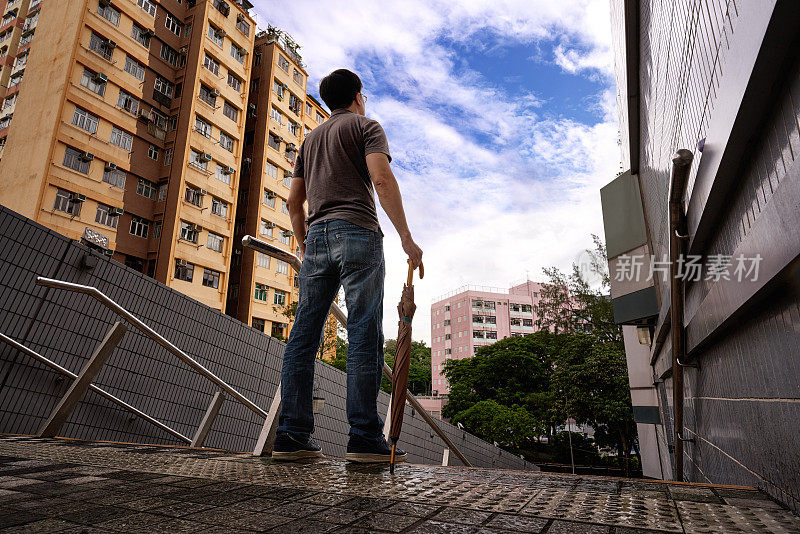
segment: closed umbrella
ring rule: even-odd
[[[392,379],[391,418],[389,435],[391,440],[390,473],[393,473],[396,447],[402,426],[408,381],[410,362],[410,355],[412,339],[412,321],[416,308],[414,301],[413,275],[414,269],[412,262],[409,258],[408,278],[398,305],[399,325]],[[424,278],[424,267],[420,263],[420,278]]]

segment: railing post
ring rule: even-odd
[[[224,400],[224,393],[221,391],[216,391],[210,404],[192,440],[191,445],[193,447],[202,447],[205,439],[207,436]]]
[[[127,328],[122,322],[116,322],[107,334],[69,388],[38,433],[38,437],[55,437],[63,425],[98,374],[116,346],[125,334]]]
[[[261,456],[272,453],[275,440],[281,406],[281,387],[280,383],[276,389],[274,397],[263,426],[258,438],[253,454],[255,456]]]

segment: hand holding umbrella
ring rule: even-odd
[[[399,323],[395,359],[395,364],[392,374],[392,388],[390,434],[391,443],[390,472],[393,473],[396,447],[402,426],[410,363],[410,354],[412,338],[412,320],[415,312],[413,278],[414,267],[411,259],[409,259],[408,275],[407,282],[403,289],[401,298],[398,305]],[[424,266],[420,262],[420,279],[424,278]]]

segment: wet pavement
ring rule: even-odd
[[[378,532],[453,533],[643,534],[649,532],[741,532],[800,533],[800,520],[757,489],[750,488],[500,470],[401,464],[392,477],[387,467],[351,464],[335,459],[288,464],[225,451],[0,435],[0,529],[4,532],[225,532]]]

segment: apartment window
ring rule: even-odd
[[[283,55],[279,54],[278,57],[278,66],[283,70],[288,73],[289,68],[290,64],[289,62]]]
[[[214,288],[218,288],[219,286],[220,273],[216,271],[206,268],[204,268],[203,278],[202,283],[203,286]]]
[[[87,175],[90,167],[90,160],[85,152],[79,151],[68,146],[65,151],[65,156],[63,162],[63,166]]]
[[[271,132],[268,136],[268,146],[278,151],[280,150],[280,142],[279,137],[275,135]]]
[[[310,133],[311,129],[304,125],[303,128],[303,133],[304,135],[308,135]]]
[[[117,27],[119,25],[120,17],[120,11],[119,11],[109,4],[104,4],[103,2],[99,2],[98,5],[97,13],[104,18]]]
[[[225,101],[223,107],[223,114],[234,122],[238,122],[238,116],[239,110],[234,107],[229,102]]]
[[[290,94],[289,103],[290,108],[296,115],[300,115],[301,104],[299,98],[293,94]]]
[[[216,108],[216,101],[217,93],[213,90],[202,84],[201,83],[199,94],[199,98],[211,106]]]
[[[211,71],[215,76],[219,76],[219,71],[220,67],[219,62],[212,57],[206,53],[204,60],[204,67]]]
[[[228,203],[213,196],[212,200],[211,213],[220,217],[227,219],[228,209]]]
[[[135,23],[133,23],[131,37],[145,47],[149,48],[152,36],[151,33]]]
[[[231,283],[230,285],[229,283],[228,299],[235,299],[239,297],[239,284],[235,283]],[[255,322],[255,317],[254,320]]]
[[[226,17],[230,14],[230,7],[227,3],[222,0],[214,0],[213,4],[216,9]]]
[[[217,163],[215,173],[215,178],[223,183],[230,184],[231,180],[231,176],[233,173],[233,169],[228,167],[224,165]]]
[[[307,115],[311,115],[313,111],[313,109],[311,104],[307,102],[306,105],[306,113]]]
[[[18,73],[11,77],[10,81],[9,82],[9,88],[13,87],[19,84],[23,78],[24,74],[25,73]]]
[[[131,221],[129,233],[132,235],[143,238],[147,238],[149,231],[150,221],[146,219],[133,215]]]
[[[262,54],[260,51],[256,53],[254,59],[254,66],[260,66],[262,61]]]
[[[232,43],[230,53],[232,57],[240,63],[244,63],[245,51],[239,48],[239,47]]]
[[[241,92],[242,85],[242,81],[238,77],[233,74],[229,72],[227,80],[228,85],[238,92]]]
[[[224,237],[210,232],[209,233],[207,239],[207,248],[214,251],[222,253],[223,249],[223,245]]]
[[[260,84],[260,78],[255,78],[251,80],[250,88],[249,88],[251,92],[256,92],[259,90]],[[259,56],[256,56],[257,60]]]
[[[316,121],[318,124],[322,124],[325,120],[325,117],[318,111],[317,110],[316,117]]]
[[[275,289],[274,292],[274,298],[273,303],[276,305],[285,305],[286,303],[286,292],[279,290]]]
[[[155,201],[156,195],[156,184],[150,181],[140,177],[137,186],[137,194]]]
[[[249,132],[245,132],[244,139],[244,145],[245,147],[249,147],[253,145],[255,136],[255,131],[247,131]]]
[[[127,151],[131,151],[132,147],[133,139],[133,135],[113,125],[110,139],[110,143],[121,148]]]
[[[291,245],[291,232],[287,230],[280,230],[279,233],[279,242],[286,245]]]
[[[285,187],[289,188],[291,187],[292,173],[289,171],[284,170],[283,183]]]
[[[150,0],[136,0],[137,5],[142,8],[146,12],[153,17],[157,16],[156,15],[156,7],[155,3]]]
[[[165,61],[170,64],[174,67],[178,68],[183,66],[185,59],[178,51],[168,45],[162,43],[160,53],[160,57]]]
[[[281,212],[285,214],[289,215],[289,211],[287,202],[283,199],[281,199]]]
[[[74,217],[79,216],[82,204],[82,202],[75,200],[73,193],[59,188],[57,190],[53,209],[59,211],[66,213]]]
[[[296,136],[298,136],[299,132],[299,125],[293,121],[289,120],[288,123],[288,128],[291,133]]]
[[[293,74],[292,76],[295,83],[302,86],[303,82],[303,77],[301,73],[296,69],[293,69]]]
[[[185,260],[177,259],[175,266],[175,278],[183,281],[192,282],[193,278],[194,264],[189,263]]]
[[[257,330],[264,333],[265,329],[266,323],[264,319],[261,319],[253,317],[252,320],[252,327]]]
[[[531,319],[523,319],[522,322],[522,326],[527,327],[532,327],[533,325],[533,320]]]
[[[168,184],[166,183],[160,183],[158,187],[157,198],[157,202],[161,202],[165,201],[167,196],[168,190]]]
[[[195,123],[195,130],[205,137],[210,138],[212,132],[212,128],[211,124],[198,116],[196,116]]]
[[[172,115],[169,119],[169,127],[171,131],[173,131],[177,130],[178,122],[178,115]]]
[[[117,104],[119,107],[132,114],[137,114],[139,107],[139,100],[135,98],[126,92],[122,90],[120,90]]]
[[[269,288],[266,284],[255,283],[254,298],[256,300],[267,302],[268,300],[268,294]]]
[[[171,165],[173,160],[174,149],[172,148],[168,148],[165,152],[165,156],[163,165],[166,166]]]
[[[268,189],[264,189],[263,199],[263,203],[269,207],[274,208],[276,203],[276,196],[273,192]]]
[[[270,266],[270,256],[267,256],[269,255],[258,252],[257,255],[257,265],[260,267],[268,269]]]
[[[268,161],[267,160],[265,167],[265,174],[277,179],[278,171],[278,167],[272,163]]]
[[[220,132],[220,136],[219,143],[222,147],[231,152],[233,152],[234,148],[234,139],[224,132]]]
[[[168,13],[165,18],[165,27],[177,36],[181,36],[182,31],[184,25],[173,16]]]
[[[197,225],[183,221],[181,221],[181,226],[179,236],[180,239],[196,244],[198,240],[199,234],[199,228]]]
[[[207,34],[210,39],[219,46],[223,46],[223,41],[224,35],[223,31],[213,25],[209,25],[208,34]]]
[[[111,185],[119,188],[124,189],[126,177],[126,173],[118,169],[105,169],[103,176],[103,182],[107,183]]]
[[[208,159],[205,154],[193,149],[191,151],[190,163],[204,171],[208,170],[207,169]]]
[[[276,259],[276,271],[281,274],[285,274],[288,275],[288,263],[284,261]]]
[[[276,79],[275,79],[273,83],[273,91],[278,95],[279,99],[282,99],[284,95],[284,88],[283,83]]]
[[[148,148],[148,152],[147,154],[148,158],[158,161],[160,156],[160,149],[154,145],[150,144]]]
[[[90,39],[89,48],[105,59],[107,60],[111,60],[113,51],[113,47],[109,46],[108,40],[92,32]]]
[[[194,188],[190,186],[187,186],[185,192],[185,200],[191,204],[198,207],[202,207],[203,202],[203,196],[199,190]]]
[[[80,128],[85,130],[91,134],[96,134],[99,122],[99,118],[96,116],[81,108],[76,107],[73,117],[72,124]]]
[[[108,227],[116,229],[118,224],[118,213],[116,208],[103,204],[98,204],[95,218],[95,222]]]
[[[159,220],[158,220],[154,222],[154,224],[152,236],[155,240],[156,239],[160,238],[162,230],[163,221]]]
[[[94,72],[85,68],[81,78],[81,85],[93,92],[101,96],[104,95],[107,84],[105,78]]]
[[[278,125],[282,125],[282,120],[283,116],[282,115],[278,109],[274,107],[271,108],[270,116],[272,119],[278,123]]]
[[[164,78],[160,76],[157,76],[154,85],[154,91],[160,93],[169,99],[172,99],[175,93],[175,85]],[[166,129],[166,117],[165,120],[164,129]]]
[[[126,56],[126,62],[125,60],[124,70],[133,76],[140,81],[144,79],[145,69],[144,65],[143,65],[134,59],[129,56]]]
[[[243,18],[240,14],[238,18],[237,16],[237,22],[236,26],[241,32],[247,36],[249,36],[250,26],[248,22]]]

